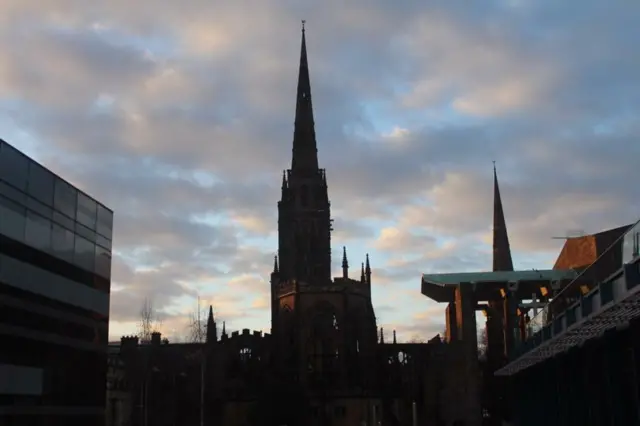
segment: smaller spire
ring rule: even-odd
[[[366,256],[365,269],[365,274],[366,280],[369,285],[371,284],[371,271],[369,258],[369,254],[367,252]]]
[[[222,335],[223,337],[227,337],[226,328],[226,323],[227,322],[223,321],[222,331]]]
[[[208,343],[217,342],[217,326],[215,322],[214,317],[212,305],[210,305],[206,328],[206,342]]]
[[[286,175],[286,171],[283,170],[282,177],[282,188],[283,190],[287,188],[287,182]]]
[[[274,263],[273,270],[272,274],[278,274],[279,272],[278,260],[278,256],[276,254],[274,257]]]
[[[384,341],[384,330],[381,326],[380,331],[380,343],[382,344],[386,343]]]
[[[397,344],[396,334],[396,330],[393,330],[393,344]]]
[[[364,261],[361,265],[361,275],[360,279],[363,284],[365,281],[365,270]]]
[[[348,268],[349,268],[346,250],[346,248],[347,247],[343,246],[343,255],[342,262],[343,278],[347,279],[348,277]]]

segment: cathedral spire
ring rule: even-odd
[[[503,207],[501,199],[495,163],[493,168],[494,178],[494,201],[493,224],[493,271],[513,271],[513,265],[509,241]]]
[[[273,274],[277,274],[279,273],[278,258],[276,254],[274,257],[274,261]]]
[[[367,252],[366,256],[365,267],[365,275],[366,281],[370,286],[371,282],[371,271],[369,258],[369,254]]]
[[[346,250],[346,248],[347,247],[343,246],[343,253],[342,264],[343,278],[348,278],[348,268],[349,268]]]
[[[362,283],[366,282],[365,281],[365,270],[364,261],[361,265],[361,278],[360,278]]]
[[[302,36],[297,95],[292,158],[292,172],[299,169],[318,170],[318,161],[317,148],[314,125],[309,72],[306,47],[305,26],[305,22],[303,19],[302,24]]]
[[[210,305],[206,328],[206,343],[212,343],[217,341],[217,326],[214,319],[213,310],[212,305]]]

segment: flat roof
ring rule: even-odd
[[[439,285],[453,285],[461,283],[470,283],[522,281],[541,281],[545,280],[552,281],[574,278],[578,275],[574,270],[526,270],[524,271],[508,271],[486,272],[451,273],[439,274],[423,274],[421,281]]]
[[[0,137],[0,144],[3,144],[14,150],[27,159],[31,163],[33,163],[45,169],[45,170],[53,175],[54,179],[56,178],[64,182],[70,186],[77,191],[83,194],[113,214],[114,212],[113,210],[97,199],[83,190],[72,184],[67,180],[56,173],[41,163],[37,161],[20,150],[5,140]]]
[[[453,299],[456,286],[463,283],[476,285],[475,291],[478,301],[482,300],[486,301],[501,298],[499,290],[510,282],[519,282],[517,293],[524,297],[540,293],[540,286],[552,282],[573,280],[578,276],[578,272],[573,270],[528,270],[522,271],[473,272],[463,273],[431,274],[423,274],[421,281],[421,293],[437,302],[448,302]]]

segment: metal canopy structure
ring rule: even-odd
[[[477,301],[486,301],[501,298],[499,290],[506,288],[511,283],[511,289],[524,299],[528,299],[534,294],[541,296],[540,287],[546,286],[559,288],[578,277],[578,273],[573,270],[529,270],[525,271],[471,272],[467,273],[423,274],[421,280],[421,293],[439,303],[449,302],[453,299],[455,288],[459,285],[474,285],[474,293]]]
[[[640,273],[639,262],[625,266],[610,279],[599,285],[532,336],[523,344],[517,354],[517,358],[495,373],[499,376],[509,376],[567,350],[572,347],[578,346],[590,339],[600,337],[605,331],[627,326],[631,320],[640,317]]]

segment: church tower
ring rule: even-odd
[[[319,167],[318,154],[315,131],[304,25],[303,26],[297,92],[291,168],[284,173],[282,184],[281,199],[278,204],[279,218],[278,224],[279,238],[279,271],[281,280],[295,280],[315,285],[325,284],[331,280],[331,230],[330,207],[325,171]]]
[[[275,344],[275,356],[283,377],[290,377],[325,396],[336,390],[360,389],[372,386],[377,342],[375,316],[371,300],[371,270],[368,257],[362,279],[349,279],[346,247],[343,251],[342,275],[331,279],[331,241],[332,223],[325,170],[319,167],[305,33],[303,22],[297,89],[291,168],[285,171],[282,178],[281,198],[278,204],[278,223],[279,245],[270,281],[272,298],[272,331]]]

